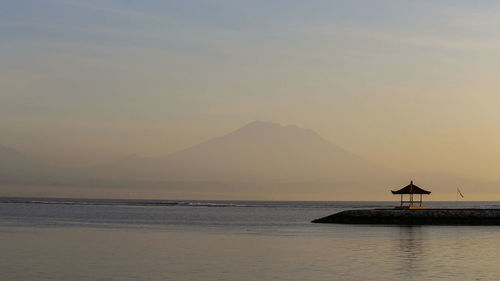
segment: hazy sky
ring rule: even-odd
[[[132,153],[149,156],[164,155],[228,132],[255,120],[265,120],[311,128],[329,140],[366,158],[391,167],[398,167],[411,171],[446,171],[468,176],[500,178],[500,71],[500,3],[496,1],[257,1],[187,1],[127,1],[3,0],[0,4],[0,143],[60,163],[84,165],[116,158]]]

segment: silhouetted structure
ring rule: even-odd
[[[391,190],[392,194],[400,194],[401,196],[401,203],[400,208],[417,209],[426,209],[427,207],[422,206],[422,196],[423,194],[427,194],[427,195],[431,193],[430,191],[427,191],[413,184],[413,181],[411,181],[410,184],[400,189],[401,190],[393,191]],[[413,195],[415,194],[420,194],[420,200],[418,201],[414,201]],[[404,201],[404,199],[403,195],[405,194],[409,194],[409,201]],[[419,204],[419,206],[414,206],[414,202]],[[409,204],[408,206],[404,206],[404,202]]]

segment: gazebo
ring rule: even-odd
[[[410,184],[400,189],[401,190],[393,191],[391,190],[392,194],[400,194],[401,196],[401,203],[400,208],[403,209],[426,209],[427,207],[422,206],[422,196],[423,194],[427,194],[427,195],[431,193],[430,191],[427,191],[413,184],[413,181],[411,181]],[[414,201],[413,195],[415,194],[420,194],[420,200],[418,201]],[[409,201],[404,201],[404,199],[403,195],[405,194],[409,194]],[[404,207],[404,203],[409,203],[409,205]],[[419,203],[419,205],[415,207],[414,203]]]

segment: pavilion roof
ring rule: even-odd
[[[411,181],[410,184],[400,189],[401,190],[393,191],[391,189],[392,194],[429,194],[432,192],[428,191],[427,191],[413,184],[413,181]]]

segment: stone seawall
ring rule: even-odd
[[[314,220],[313,223],[332,223],[355,224],[387,224],[410,225],[500,225],[500,209],[415,209],[411,210],[405,209],[362,209],[360,210],[350,210],[344,211],[325,217]]]

